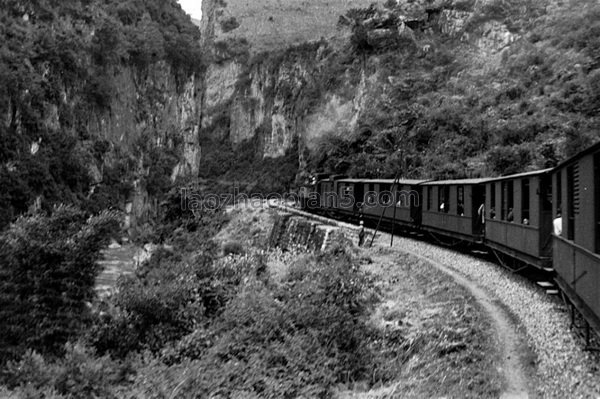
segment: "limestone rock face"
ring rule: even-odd
[[[404,81],[418,80],[431,71],[421,71],[410,78],[400,74],[382,77],[380,69],[387,70],[380,56],[389,48],[415,47],[413,57],[431,56],[441,49],[445,40],[464,45],[465,56],[487,67],[500,58],[500,53],[519,38],[502,22],[482,13],[489,1],[396,0],[397,6],[390,8],[390,1],[384,8],[382,0],[371,7],[372,0],[305,0],[300,3],[290,0],[227,0],[203,0],[203,18],[200,24],[205,52],[212,53],[214,61],[204,77],[199,146],[206,140],[229,144],[234,148],[253,148],[256,158],[276,158],[284,156],[297,145],[299,164],[304,165],[305,151],[319,151],[319,140],[325,136],[358,134],[371,105],[390,87],[401,89]],[[350,72],[329,71],[330,53],[352,53],[351,42],[353,21],[351,14],[344,16],[350,8],[369,9],[369,16],[360,23],[365,30],[366,43],[373,51],[363,59],[355,53],[347,63],[361,66]],[[200,152],[192,150],[194,141],[190,139],[186,159],[188,166],[200,157]],[[246,43],[243,51],[226,56],[222,46],[235,48],[242,41]],[[335,79],[335,87],[322,84]],[[344,75],[323,77],[327,73]]]

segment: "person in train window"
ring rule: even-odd
[[[457,214],[460,216],[464,216],[464,207],[462,202],[459,202],[457,206]]]
[[[562,218],[561,211],[559,210],[556,217],[553,221],[553,226],[554,234],[557,236],[561,236],[562,232]]]
[[[442,202],[439,208],[440,212],[444,212],[445,210],[445,204],[446,203]]]
[[[490,212],[490,219],[494,219],[496,218],[496,214],[495,209],[494,207],[491,207]]]
[[[523,224],[525,225],[529,225],[529,219],[525,218],[523,220]]]
[[[509,208],[509,209],[506,220],[509,222],[513,222],[514,221],[513,208]]]

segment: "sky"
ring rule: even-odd
[[[202,15],[201,9],[202,1],[203,0],[178,0],[182,8],[189,14],[194,18],[200,20]]]

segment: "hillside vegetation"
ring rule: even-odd
[[[388,12],[373,8],[354,11],[348,15],[353,33],[351,49],[357,57],[363,57],[365,70],[377,81],[365,102],[366,106],[360,116],[360,129],[350,133],[334,131],[322,139],[319,152],[312,156],[312,169],[366,177],[403,175],[409,177],[437,177],[442,178],[503,174],[552,166],[598,139],[600,56],[597,40],[600,5],[595,1],[568,1],[552,7],[550,2],[492,0],[475,9],[458,34],[413,30],[410,36],[399,37],[382,47],[368,40],[374,29],[398,24],[403,14],[403,6],[393,6]],[[494,31],[503,33],[500,39],[511,38],[507,43],[494,43],[490,36]],[[470,2],[461,2],[462,9],[472,10]]]
[[[0,9],[0,177],[0,230],[40,198],[39,204],[48,211],[54,203],[73,203],[95,211],[111,206],[120,207],[130,195],[140,152],[148,146],[122,145],[90,128],[95,124],[102,124],[124,111],[113,107],[121,92],[119,77],[123,70],[130,70],[140,81],[152,66],[166,63],[180,84],[203,66],[198,46],[199,32],[174,0],[78,1],[39,0],[25,1],[6,0]],[[160,166],[174,161],[164,152],[151,160],[158,172],[148,176],[149,180],[160,181],[164,172]],[[160,101],[160,92],[155,97],[138,99],[137,110]],[[135,116],[135,123],[148,123],[152,116],[141,113]],[[151,134],[153,127],[145,129]]]

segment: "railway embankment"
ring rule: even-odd
[[[530,282],[494,264],[445,248],[408,238],[398,237],[395,241],[394,248],[400,251],[416,254],[435,263],[442,265],[471,284],[487,293],[492,300],[503,308],[511,317],[515,330],[524,336],[533,355],[520,360],[531,364],[520,364],[534,372],[529,375],[530,396],[548,398],[600,398],[600,361],[597,355],[584,349],[582,342],[571,328],[571,322],[568,310],[558,298],[546,295],[544,291]],[[389,234],[382,234],[376,242],[380,245],[389,245]]]
[[[386,363],[392,376],[383,384],[363,384],[359,381],[340,384],[336,390],[339,398],[379,398],[400,396],[407,397],[586,397],[597,398],[600,394],[600,364],[594,355],[583,350],[581,343],[570,329],[569,313],[559,300],[546,296],[543,290],[489,262],[428,243],[397,236],[393,249],[389,248],[390,238],[389,234],[378,234],[373,248],[353,249],[363,260],[363,267],[373,278],[377,287],[378,302],[371,312],[371,325],[383,332],[386,337],[398,337],[399,341],[392,345],[390,340],[379,346],[373,341],[372,353],[395,360]],[[229,223],[215,238],[224,245],[233,242],[243,243],[248,250],[254,245],[268,244],[297,258],[301,253],[326,250],[336,243],[355,242],[359,227],[285,208],[273,207],[269,208],[231,210]],[[267,267],[275,278],[287,275],[290,256],[269,256]],[[111,267],[116,265],[116,256],[126,249],[114,249]],[[131,267],[130,259],[120,259]]]

